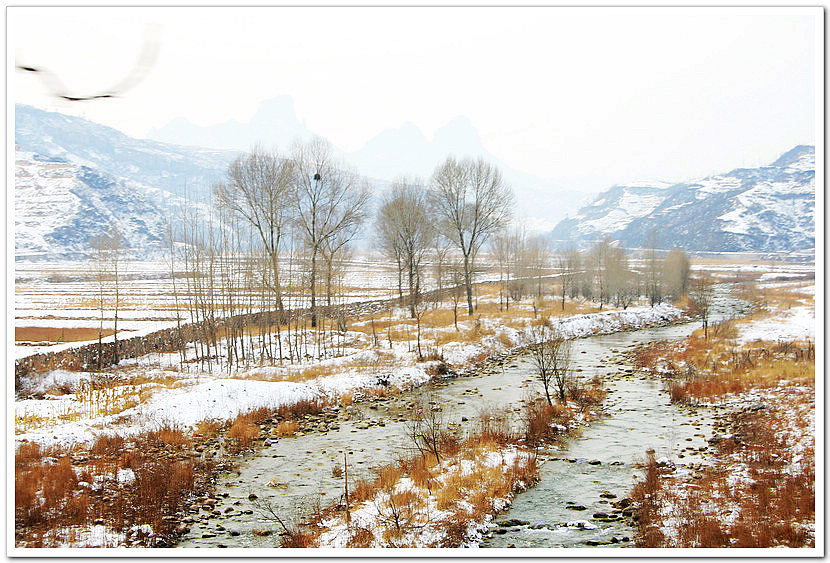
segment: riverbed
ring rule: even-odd
[[[700,463],[705,463],[706,440],[713,435],[714,413],[672,406],[659,381],[636,373],[625,354],[640,343],[687,338],[700,322],[582,338],[572,343],[572,366],[579,378],[603,377],[609,392],[603,407],[604,414],[562,447],[541,451],[540,483],[516,497],[511,508],[496,519],[503,524],[485,537],[480,547],[539,547],[632,546],[632,523],[611,505],[628,496],[648,448],[677,464],[681,471],[696,471]],[[461,432],[487,408],[509,408],[518,419],[522,399],[541,390],[530,361],[514,354],[471,375],[445,379],[386,399],[341,407],[326,431],[310,431],[294,437],[277,439],[256,453],[240,459],[237,471],[220,476],[216,489],[216,500],[184,520],[190,529],[177,546],[181,547],[276,547],[282,530],[273,513],[286,523],[297,522],[317,508],[341,501],[345,478],[334,468],[342,468],[345,453],[348,457],[350,480],[371,475],[370,469],[411,454],[407,430],[408,415],[416,404],[431,401],[434,408],[440,407],[445,421]],[[722,302],[716,318],[727,314],[732,303]]]

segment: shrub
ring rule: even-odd
[[[147,441],[152,444],[160,444],[164,446],[170,446],[176,448],[181,447],[190,443],[189,439],[181,428],[176,425],[166,423],[157,430],[149,432],[146,437]]]
[[[234,445],[230,447],[232,451],[237,452],[247,448],[259,437],[259,427],[248,419],[247,415],[240,414],[236,418],[228,431],[226,435],[227,438],[234,441]]]
[[[118,435],[100,434],[95,440],[90,450],[91,453],[96,456],[112,455],[119,454],[124,447],[125,442],[124,438]]]
[[[281,437],[292,436],[296,434],[298,430],[298,426],[296,422],[292,420],[287,420],[279,423],[276,427],[276,434]]]

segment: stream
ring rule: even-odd
[[[580,378],[604,377],[608,394],[603,405],[604,414],[559,449],[553,448],[540,452],[540,483],[516,497],[510,508],[495,519],[500,526],[485,536],[480,547],[546,547],[631,546],[634,531],[627,519],[617,519],[610,504],[628,496],[648,448],[654,448],[657,457],[669,457],[681,470],[696,471],[703,460],[715,419],[711,410],[681,408],[671,404],[659,381],[636,374],[623,355],[637,345],[657,340],[675,340],[687,337],[701,323],[689,323],[573,340],[572,365]],[[350,481],[371,475],[370,468],[391,462],[401,455],[409,455],[406,419],[413,405],[429,399],[442,407],[445,421],[460,426],[475,419],[485,408],[511,406],[517,418],[525,395],[542,391],[529,360],[513,354],[473,374],[439,381],[393,397],[341,407],[326,430],[275,440],[256,453],[240,458],[237,471],[220,475],[215,488],[216,501],[199,506],[183,521],[189,528],[177,547],[241,547],[272,548],[279,544],[280,524],[266,517],[268,506],[286,522],[298,521],[316,506],[324,507],[342,499],[344,479],[332,470],[343,464],[344,451],[348,454]],[[712,321],[734,310],[738,302],[721,295]]]

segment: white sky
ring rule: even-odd
[[[821,9],[743,9],[368,8],[7,8],[10,100],[82,116],[139,137],[179,116],[201,125],[252,118],[260,101],[284,94],[293,96],[299,119],[346,151],[356,150],[377,133],[411,120],[429,137],[454,116],[465,115],[476,125],[488,150],[511,166],[552,180],[567,188],[599,191],[613,184],[638,180],[683,180],[743,166],[766,164],[796,144],[813,144],[818,139],[816,105],[821,102]],[[134,64],[148,21],[159,24],[161,53],[145,80],[119,98],[78,103],[58,102],[35,76],[11,69],[15,63],[47,68],[62,78],[72,94],[99,93],[120,80]]]

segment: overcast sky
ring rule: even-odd
[[[8,8],[10,100],[82,116],[139,137],[179,116],[201,125],[252,118],[260,101],[284,94],[292,96],[301,121],[346,151],[356,150],[380,131],[413,121],[428,137],[453,117],[464,114],[477,126],[486,148],[508,164],[570,188],[597,191],[616,183],[640,180],[683,180],[737,167],[766,164],[796,144],[814,144],[821,131],[816,130],[822,15],[820,7],[806,10],[474,8]],[[60,77],[72,95],[97,94],[123,79],[141,51],[148,22],[158,37],[159,55],[143,81],[118,98],[76,103],[58,102],[37,76],[11,69],[14,63],[47,68]]]

